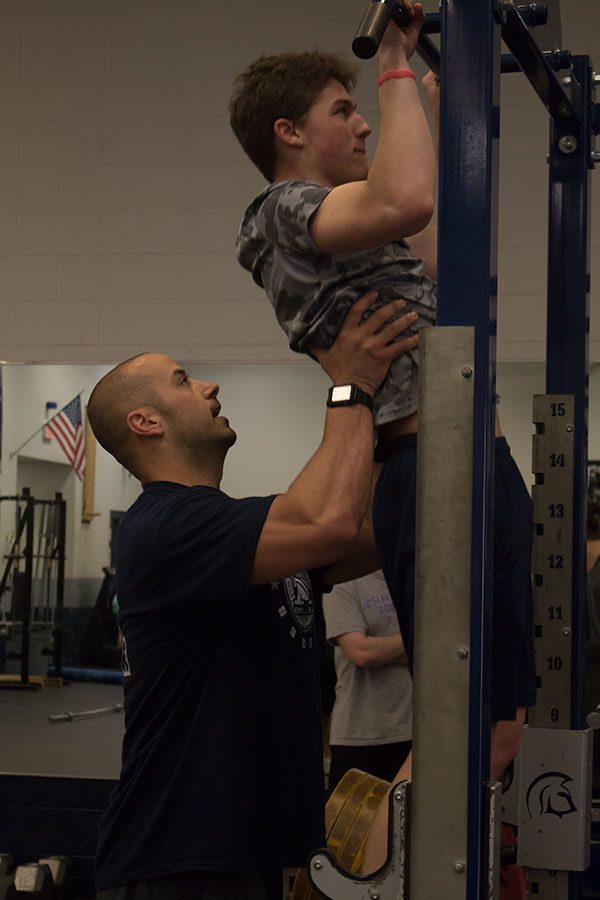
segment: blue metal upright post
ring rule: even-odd
[[[500,71],[500,22],[496,0],[445,0],[442,15],[441,116],[440,143],[441,149],[439,199],[438,324],[472,326],[475,330],[475,370],[472,522],[470,720],[467,880],[467,897],[473,900],[485,893],[486,830],[483,784],[489,780],[490,727],[490,695],[487,659],[491,627],[492,499],[493,467],[497,261],[498,156]]]
[[[546,391],[550,394],[572,394],[575,399],[574,442],[574,484],[572,580],[573,614],[570,724],[561,723],[562,727],[583,728],[582,716],[584,623],[586,490],[588,375],[590,204],[591,139],[592,133],[592,66],[588,56],[577,56],[572,59],[573,68],[571,77],[578,100],[580,122],[554,120],[551,124],[549,163],[550,164]]]
[[[571,501],[564,510],[564,549],[560,561],[571,574],[570,585],[566,584],[558,607],[550,607],[550,619],[560,609],[560,621],[546,621],[548,612],[545,607],[538,610],[536,618],[538,631],[537,659],[539,702],[531,717],[535,727],[578,730],[585,728],[583,704],[584,674],[587,474],[586,470],[587,446],[590,216],[589,212],[590,174],[592,166],[593,111],[591,62],[588,56],[572,57],[571,81],[574,116],[554,116],[550,126],[549,173],[549,208],[546,377],[546,390],[548,395],[572,397],[573,416],[564,425],[573,435]],[[573,900],[582,894],[578,872],[535,870],[530,873],[534,890],[546,900]],[[557,625],[566,644],[556,643]],[[552,646],[554,655],[547,656],[540,648]],[[566,404],[555,403],[556,412],[560,415]]]

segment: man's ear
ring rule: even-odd
[[[275,138],[285,144],[292,146],[303,146],[304,140],[296,125],[292,120],[284,118],[280,118],[275,121],[273,128]]]
[[[142,408],[130,412],[127,417],[127,423],[130,430],[135,434],[141,436],[163,436],[164,430],[159,414],[150,408]]]

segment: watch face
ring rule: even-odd
[[[351,399],[351,393],[352,385],[343,385],[341,386],[333,386],[332,391],[331,398],[332,402],[337,402],[346,401]]]

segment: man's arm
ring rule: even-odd
[[[526,708],[517,708],[515,720],[504,720],[493,723],[492,730],[490,772],[492,780],[501,780],[504,771],[508,765],[515,757],[520,749],[526,714]]]
[[[401,634],[378,637],[366,635],[360,632],[349,632],[335,637],[337,644],[354,664],[359,667],[372,667],[383,666],[395,663],[404,664],[408,662]]]
[[[334,187],[323,201],[311,223],[311,235],[318,248],[326,253],[349,252],[368,249],[417,233],[427,225],[433,213],[436,182],[436,159],[431,135],[415,81],[410,78],[389,78],[378,89],[380,117],[378,142],[367,179]],[[381,74],[388,71],[408,68],[424,18],[421,4],[416,4],[415,14],[407,26],[400,28],[391,20],[379,49],[379,70]]]
[[[375,541],[371,514],[367,514],[362,524],[357,538],[351,545],[342,558],[323,573],[323,581],[325,585],[331,586],[354,580],[378,570],[381,566],[379,555]]]
[[[364,609],[367,598],[372,596],[373,590],[381,590],[380,582],[368,581],[369,592],[365,594],[366,586],[364,582],[360,585],[353,580],[334,588],[332,592],[324,597],[323,606],[327,638],[335,642],[345,655],[358,667],[376,667],[394,664],[408,664],[402,637],[399,632],[389,635],[375,635],[367,633],[368,625]]]
[[[357,538],[364,519],[370,494],[374,441],[374,425],[371,411],[363,404],[327,409],[324,435],[321,445],[285,494],[278,497],[272,503],[257,546],[251,580],[254,585],[276,580],[298,571],[327,566],[341,558]],[[395,301],[379,309],[361,323],[361,318],[377,296],[372,291],[352,306],[337,339],[328,351],[316,351],[321,365],[335,384],[353,383],[372,396],[383,380],[393,359],[417,346],[417,336],[394,341],[416,318],[409,313],[392,322],[389,318],[401,312],[405,301]]]
[[[437,226],[430,225],[423,230],[407,238],[412,255],[416,258],[424,261],[424,274],[433,280],[437,280],[437,249],[438,235]],[[433,138],[436,155],[436,158],[439,154],[439,98],[440,94],[439,83],[439,78],[430,71],[422,78],[422,83],[431,113]]]
[[[440,80],[432,71],[428,71],[422,80],[422,84],[429,106],[431,118],[432,133],[436,158],[439,159],[439,141],[440,119]]]

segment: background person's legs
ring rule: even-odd
[[[349,769],[359,769],[386,781],[392,781],[400,767],[404,762],[410,752],[412,745],[410,741],[405,741],[378,745],[362,746],[347,746],[337,745],[331,746],[331,764],[329,778],[329,793],[333,790]]]

